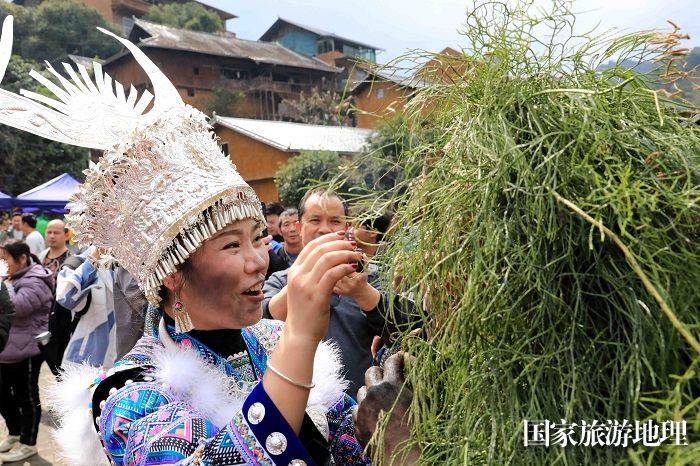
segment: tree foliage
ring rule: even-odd
[[[245,93],[241,91],[235,91],[228,89],[225,83],[214,89],[208,101],[208,110],[210,114],[215,112],[222,116],[237,116],[238,112],[238,106],[245,98]]]
[[[223,26],[221,18],[213,11],[196,2],[181,3],[170,3],[154,6],[150,9],[148,13],[144,18],[145,20],[182,29],[205,32],[216,32],[222,30]]]
[[[310,94],[300,93],[299,99],[285,99],[281,102],[290,109],[293,115],[295,120],[302,123],[320,125],[343,125],[348,123],[348,116],[349,104],[342,100],[338,93],[330,91],[320,91],[315,86]]]
[[[338,172],[342,162],[341,158],[336,152],[313,151],[303,151],[297,156],[293,157],[277,171],[276,182],[281,202],[286,205],[296,206],[307,190],[320,182],[331,180]]]
[[[0,125],[0,190],[13,195],[19,194],[63,173],[70,173],[79,180],[83,179],[82,172],[87,166],[89,153],[87,149],[54,142],[8,126]],[[21,89],[25,89],[40,92],[39,86],[28,74],[31,69],[40,70],[39,64],[24,60],[17,56],[13,56],[10,61],[3,80],[3,89],[16,93]]]
[[[303,152],[278,170],[276,180],[281,200],[288,205],[295,205],[307,189],[320,185],[327,186],[340,193],[353,204],[360,207],[398,189],[403,191],[406,180],[412,179],[421,173],[413,167],[407,168],[402,159],[404,154],[418,144],[424,144],[428,137],[425,131],[409,131],[405,119],[399,116],[394,119],[381,123],[370,137],[363,153],[352,156],[342,157],[332,152],[309,151]]]
[[[106,29],[110,29],[104,18],[96,9],[88,7],[76,0],[46,0],[36,7],[22,7],[10,4],[3,4],[0,8],[0,17],[12,13],[15,17],[13,53],[20,55],[23,59],[42,63],[46,60],[53,64],[66,60],[69,54],[96,58],[106,58],[119,51],[121,47],[119,43],[96,29],[98,26]]]

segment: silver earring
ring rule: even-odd
[[[176,301],[173,306],[174,311],[175,315],[175,329],[176,333],[185,333],[191,331],[194,327],[191,320],[189,315],[186,310],[184,303],[176,296]]]

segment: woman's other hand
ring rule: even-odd
[[[326,335],[330,316],[330,301],[333,290],[339,280],[353,273],[360,257],[359,253],[353,251],[353,245],[344,239],[344,231],[325,235],[315,239],[306,245],[289,271],[287,289],[287,313],[285,331],[317,343]]]
[[[265,237],[262,240],[266,247],[268,252],[272,250],[272,245],[271,243],[273,239],[273,235],[269,235]]]
[[[341,278],[335,285],[333,289],[334,293],[340,296],[347,296],[353,298],[363,311],[367,312],[375,310],[380,301],[381,297],[380,292],[371,285],[368,281],[368,260],[366,256],[358,251],[362,265],[362,272],[355,272]]]

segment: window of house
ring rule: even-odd
[[[375,50],[364,47],[360,47],[344,46],[343,51],[344,55],[361,58],[368,61],[375,62],[376,60],[375,54]]]
[[[317,42],[317,54],[321,54],[332,51],[334,47],[334,44],[332,39],[323,39]]]
[[[195,89],[190,87],[191,88],[187,88],[187,94],[190,98],[191,97],[195,95]]]
[[[220,71],[220,76],[225,79],[241,79],[244,77],[242,72],[239,70],[232,69],[228,68],[221,68]]]
[[[199,75],[199,69],[200,68],[196,67],[194,68],[193,69],[193,73],[195,76]]]
[[[384,89],[382,88],[378,88],[376,94],[377,99],[383,99],[384,97]]]
[[[356,47],[351,46],[347,45],[343,45],[342,50],[343,54],[347,56],[354,57],[359,55],[358,50]]]
[[[225,143],[221,143],[221,149],[224,155],[229,156],[229,143],[227,142],[223,142]]]

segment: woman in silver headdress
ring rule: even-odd
[[[261,320],[262,285],[268,258],[260,201],[216,145],[204,115],[183,103],[176,89],[149,59],[129,41],[118,38],[147,72],[155,95],[128,93],[94,64],[94,83],[84,68],[64,66],[69,79],[49,68],[61,86],[35,72],[31,75],[51,90],[59,100],[24,91],[21,96],[0,90],[0,122],[64,143],[105,150],[103,157],[86,171],[86,180],[70,202],[68,219],[78,241],[104,250],[96,267],[118,263],[136,277],[149,302],[145,334],[131,352],[107,372],[85,366],[67,367],[53,393],[53,406],[61,420],[56,439],[66,461],[73,466],[105,464],[151,465],[174,464],[368,464],[355,438],[349,413],[355,402],[346,395],[337,349],[319,340],[327,333],[329,300],[335,282],[353,271],[357,255],[339,233],[319,238],[306,247],[289,273],[287,323]],[[11,17],[5,21],[0,46],[0,73],[4,73],[11,47]]]
[[[368,464],[355,440],[349,415],[354,402],[342,392],[347,387],[339,373],[338,356],[330,346],[317,347],[327,331],[329,303],[321,296],[330,296],[334,282],[353,271],[353,247],[337,233],[319,239],[305,249],[291,273],[288,307],[291,311],[283,329],[279,322],[261,320],[262,285],[268,256],[259,218],[244,218],[224,226],[193,251],[175,273],[164,277],[159,308],[150,307],[147,334],[114,370],[96,375],[91,391],[92,417],[106,452],[116,464],[175,464],[185,460],[197,464],[326,464],[332,457],[335,464]],[[72,425],[86,416],[70,407],[68,397],[74,396],[73,384],[84,376],[83,368],[70,372],[61,387],[65,416],[59,439],[64,446],[84,438]],[[185,311],[193,329],[180,328]]]

